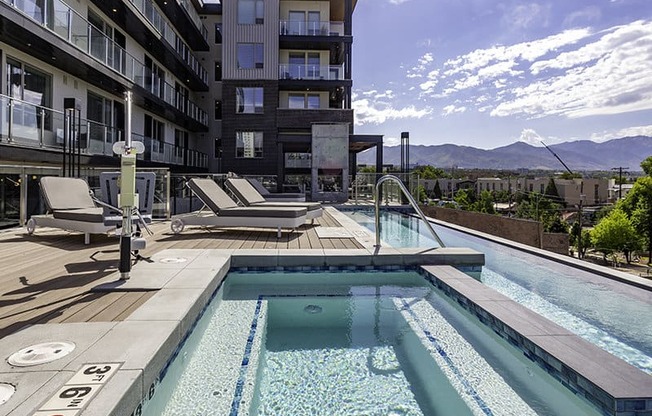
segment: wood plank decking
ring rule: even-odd
[[[115,279],[119,259],[118,238],[104,235],[92,235],[90,245],[83,245],[83,235],[55,229],[39,229],[30,237],[23,229],[11,230],[0,233],[0,339],[26,326],[41,323],[107,321],[121,321],[152,296],[156,291],[99,293],[90,291],[93,287]],[[152,224],[154,235],[147,237],[148,242],[147,249],[141,254],[148,256],[165,249],[338,249],[361,248],[359,243],[350,238],[320,239],[315,229],[320,226],[341,226],[327,211],[321,218],[316,219],[314,226],[306,224],[294,233],[284,232],[281,238],[277,239],[275,230],[246,229],[207,229],[189,226],[182,234],[175,235],[169,230],[169,221]]]

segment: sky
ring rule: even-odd
[[[410,131],[410,144],[455,144],[491,149],[522,141],[535,145],[581,140],[604,141],[625,136],[652,135],[652,0],[560,0],[538,1],[498,0],[358,0],[353,19],[353,104],[356,134],[382,134],[386,145],[397,145],[402,131]]]

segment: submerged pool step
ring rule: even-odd
[[[503,338],[522,350],[525,355],[577,394],[584,397],[608,415],[631,415],[633,411],[652,412],[652,377],[644,372],[594,345],[450,266],[423,266],[421,269],[433,284],[442,290],[460,305],[476,316]]]

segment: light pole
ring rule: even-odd
[[[615,167],[610,170],[618,171],[619,173],[619,192],[617,200],[623,199],[622,198],[622,176],[623,170],[627,170],[630,168],[626,167]]]

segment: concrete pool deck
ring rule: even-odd
[[[149,396],[161,371],[170,359],[213,293],[219,287],[229,269],[270,270],[282,268],[319,267],[323,268],[412,267],[421,264],[434,264],[433,274],[472,301],[503,305],[505,312],[497,319],[519,318],[518,314],[510,314],[511,306],[487,291],[494,292],[467,276],[443,265],[477,266],[485,261],[482,254],[466,249],[415,249],[373,248],[373,236],[360,234],[347,248],[309,246],[305,248],[232,248],[242,241],[242,236],[226,243],[201,230],[201,237],[181,241],[191,241],[194,246],[187,248],[163,247],[151,255],[151,262],[136,263],[132,279],[123,284],[116,284],[116,269],[106,268],[104,274],[91,282],[85,282],[89,296],[104,296],[140,294],[142,299],[136,307],[128,306],[119,320],[90,322],[60,321],[35,323],[0,339],[3,360],[0,364],[0,383],[9,383],[17,386],[16,392],[0,409],[0,415],[47,415],[56,410],[58,415],[128,415],[136,411],[143,399]],[[6,362],[7,355],[34,343],[64,340],[75,342],[76,348],[72,353],[56,361],[34,367],[14,367]],[[626,366],[625,377],[634,381],[644,375],[638,389],[626,391],[627,399],[640,399],[622,403],[623,408],[619,415],[627,415],[625,406],[641,406],[641,396],[648,407],[652,404],[652,377],[638,371],[630,374],[627,364],[594,347],[598,365],[612,359],[617,364],[607,367],[619,374],[620,366]],[[79,371],[95,365],[91,372],[110,366],[116,370],[103,382],[79,384]],[[89,393],[80,398],[93,398],[88,402],[72,396],[65,407],[50,399],[67,390],[66,397],[83,392],[80,388],[90,388]],[[331,218],[331,227],[354,227],[335,213]],[[561,337],[555,328],[552,334],[525,334],[525,338],[539,336],[542,344],[554,340],[546,335]],[[586,372],[598,371],[595,377],[604,378],[604,371],[584,359]],[[524,325],[529,325],[538,318],[530,312]],[[204,239],[216,244],[224,244],[224,248],[211,248]],[[538,317],[546,328],[551,323]],[[600,386],[608,394],[612,394],[608,387]],[[166,235],[166,244],[175,240]],[[581,354],[576,354],[575,360],[582,361]],[[555,344],[557,349],[564,350],[562,344]],[[592,376],[581,372],[583,379]],[[468,292],[459,286],[469,286]],[[519,327],[515,322],[507,327]],[[38,240],[38,235],[29,238]]]

